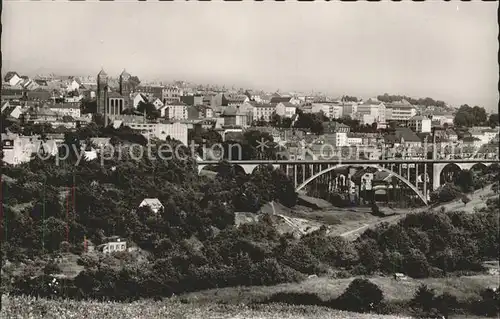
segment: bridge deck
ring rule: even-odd
[[[288,164],[292,165],[309,164],[395,164],[402,163],[400,164],[415,163],[465,163],[500,163],[499,159],[447,159],[443,160],[423,159],[393,159],[389,160],[229,160],[228,163],[241,165],[250,164],[278,164],[283,165]],[[198,161],[197,164],[202,165],[219,164],[219,161]]]

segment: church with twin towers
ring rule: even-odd
[[[131,75],[124,69],[119,77],[119,88],[118,92],[111,90],[108,74],[102,68],[97,77],[97,90],[96,94],[97,102],[97,113],[104,116],[105,124],[107,125],[109,120],[111,120],[116,116],[121,115],[124,110],[127,109],[133,105],[131,98],[131,94],[133,91],[133,85],[131,82]]]

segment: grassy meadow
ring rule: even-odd
[[[270,297],[274,294],[282,292],[307,293],[312,293],[316,294],[324,301],[338,297],[343,293],[353,278],[333,278],[320,277],[316,278],[310,278],[298,283],[288,283],[271,286],[231,287],[207,290],[185,294],[181,296],[186,302],[210,303],[215,302],[229,304],[246,304],[262,302]],[[399,301],[410,300],[418,288],[420,284],[425,284],[434,289],[438,295],[446,291],[456,296],[460,300],[464,300],[470,297],[478,296],[478,293],[486,287],[498,287],[498,276],[490,275],[480,275],[476,276],[470,276],[443,278],[409,279],[405,281],[397,281],[390,277],[373,277],[368,279],[380,287],[384,294],[385,299],[389,301]]]
[[[328,319],[344,318],[355,319],[401,319],[406,317],[351,313],[352,312],[335,311],[326,308],[309,306],[291,306],[278,304],[249,306],[242,305],[202,304],[188,304],[179,302],[178,298],[174,298],[164,301],[145,300],[131,303],[123,303],[88,301],[74,301],[66,300],[62,301],[3,295],[2,300],[2,309],[0,313],[0,318],[5,319],[22,318],[39,319],[37,318],[52,319],[68,318],[77,319],[161,319],[208,319],[212,318],[223,319],[227,318],[240,319],[297,319],[301,318]]]

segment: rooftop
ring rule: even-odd
[[[274,96],[273,96],[270,101],[270,103],[275,104],[273,103],[278,103],[291,102],[289,101],[293,98],[291,97]]]
[[[416,115],[412,117],[409,119],[415,121],[420,120],[430,120],[425,116],[420,115]]]

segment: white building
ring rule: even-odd
[[[476,146],[480,146],[488,143],[492,141],[499,134],[498,130],[494,129],[483,129],[485,130],[471,131],[471,136],[478,139],[477,143],[475,143]]]
[[[362,145],[363,144],[363,140],[362,136],[354,134],[355,133],[347,133],[347,144],[350,146]]]
[[[70,92],[73,91],[78,90],[80,87],[80,85],[78,81],[74,79],[69,83],[67,85],[66,91]]]
[[[342,118],[344,111],[344,107],[341,105],[330,103],[312,103],[311,111],[314,113],[323,112],[324,115],[330,119]]]
[[[161,140],[165,140],[169,136],[173,139],[177,140],[181,142],[187,146],[188,144],[188,125],[183,123],[176,122],[176,123],[163,124],[163,123],[157,125],[155,132],[155,137]]]
[[[264,119],[264,121],[269,122],[273,113],[275,112],[275,108],[273,105],[269,104],[255,104],[252,111],[253,111],[253,120],[256,121],[261,120],[259,119]]]
[[[165,208],[164,207],[158,198],[146,198],[140,203],[139,207],[149,207],[154,213],[158,213],[160,210],[161,209]]]
[[[124,123],[124,125],[138,131],[142,134],[149,138],[156,138],[160,140],[165,140],[169,135],[171,139],[177,140],[181,142],[185,145],[188,145],[188,125],[186,124],[177,122],[173,123],[132,123]]]
[[[69,116],[73,118],[79,118],[81,115],[80,107],[78,104],[74,103],[61,103],[59,104],[49,104],[48,107],[50,110],[56,113],[60,116]]]
[[[187,120],[188,118],[188,114],[187,105],[179,103],[178,103],[170,105],[166,105],[159,109],[162,117],[165,117],[171,120]]]
[[[172,103],[176,103],[180,102],[180,99],[182,95],[182,91],[176,86],[169,86],[162,89],[162,99],[164,104]]]
[[[368,103],[360,104],[356,105],[356,111],[355,113],[360,120],[363,121],[363,124],[371,124],[375,122],[380,126],[385,126],[387,118],[386,117],[386,107],[384,103],[377,102],[377,103],[372,102],[368,101]]]
[[[64,100],[65,103],[78,103],[83,99],[83,95],[78,95],[80,96],[65,97]]]
[[[386,121],[407,121],[411,118],[417,114],[416,108],[404,99],[403,101],[395,103],[390,103],[386,105]]]
[[[8,80],[10,81],[8,81],[11,86],[14,86],[18,84],[22,81],[22,78],[20,77],[16,74],[15,74]]]
[[[357,120],[358,119],[360,120],[360,124],[365,125],[372,125],[372,124],[377,122],[377,120],[375,116],[371,114],[358,114]]]
[[[275,112],[277,112],[275,113],[281,117],[292,118],[296,113],[297,107],[296,105],[289,102],[281,102],[276,105]]]
[[[424,116],[413,116],[408,122],[408,127],[410,127],[414,132],[421,133],[430,133],[431,131],[431,119],[428,118]]]
[[[431,120],[434,121],[439,121],[441,127],[442,126],[445,124],[449,125],[447,126],[451,126],[453,125],[454,117],[452,114],[433,114]]]
[[[105,254],[116,252],[126,251],[127,249],[127,242],[123,241],[119,238],[115,240],[107,242],[106,244],[100,245],[97,248],[99,251]]]
[[[21,106],[19,105],[14,106],[10,106],[8,102],[6,102],[2,108],[1,113],[2,111],[2,114],[8,117],[10,117],[9,116],[13,118],[18,119],[20,118],[23,112],[23,110]]]
[[[348,142],[347,135],[349,133],[341,132],[337,132],[333,133],[335,143],[334,147],[339,147],[348,146]]]

